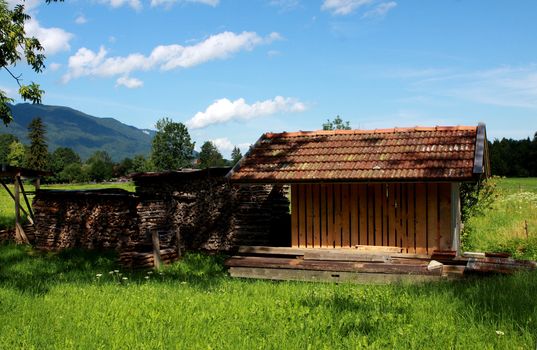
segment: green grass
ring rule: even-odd
[[[188,254],[183,261],[166,268],[162,273],[132,272],[119,270],[114,262],[114,256],[71,251],[60,254],[38,253],[29,248],[9,245],[0,247],[0,348],[77,349],[162,349],[355,349],[359,348],[432,349],[460,348],[465,349],[534,349],[537,325],[536,273],[526,273],[508,277],[497,277],[420,285],[362,286],[342,284],[255,281],[231,279],[223,271],[220,257],[208,257],[198,254]]]
[[[46,189],[79,190],[113,188],[118,188],[133,192],[135,191],[133,182],[126,182],[124,183],[107,183],[85,184],[65,184],[43,185],[42,188]],[[2,186],[0,189],[0,229],[10,227],[14,227],[15,218],[14,217],[14,204],[11,198]],[[26,191],[34,191],[34,186],[30,184],[25,184],[24,186]],[[13,185],[8,185],[12,193],[14,192]],[[26,208],[21,195],[21,201],[23,207]],[[29,199],[31,201],[33,197],[31,195]]]
[[[467,249],[486,251],[507,251],[513,253],[516,257],[537,260],[537,178],[530,178],[518,179],[511,178],[492,180],[496,182],[496,197],[490,208],[486,210],[483,215],[471,217],[465,225],[465,231],[470,233],[467,242]],[[527,224],[527,235],[525,228]]]

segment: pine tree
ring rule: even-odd
[[[45,170],[48,163],[48,148],[46,140],[46,130],[41,118],[37,117],[32,120],[28,126],[28,136],[30,143],[29,151],[27,155],[27,166],[32,169]]]
[[[199,163],[200,168],[205,168],[213,166],[221,166],[226,165],[222,155],[218,150],[216,146],[210,141],[206,141],[202,146],[199,155],[200,165]]]
[[[239,148],[235,146],[233,149],[231,154],[232,162],[233,165],[237,164],[238,160],[239,162],[242,157],[242,154]]]

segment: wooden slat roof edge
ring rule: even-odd
[[[393,133],[416,132],[452,131],[476,131],[478,127],[474,126],[462,126],[441,126],[427,127],[423,126],[407,127],[399,127],[380,129],[363,129],[341,130],[321,130],[309,131],[287,132],[276,133],[268,132],[262,135],[263,137],[268,139],[284,137],[298,137],[305,136],[309,137],[316,136],[339,135],[375,134],[376,133]]]

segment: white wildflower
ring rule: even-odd
[[[148,280],[150,277],[148,276],[143,277]]]
[[[128,280],[128,278],[126,277],[122,277],[122,280]]]
[[[500,336],[502,336],[506,334],[502,331],[498,330],[496,330],[496,334]]]
[[[119,270],[114,270],[115,273],[119,273]]]
[[[99,274],[96,274],[97,279],[98,278],[102,276],[102,273],[97,273]]]

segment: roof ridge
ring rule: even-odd
[[[464,126],[458,125],[456,126],[425,126],[403,127],[368,129],[335,130],[320,130],[308,131],[286,132],[276,133],[268,132],[263,135],[267,138],[286,137],[316,136],[341,135],[369,134],[386,133],[411,132],[447,131],[476,131],[478,126]]]

